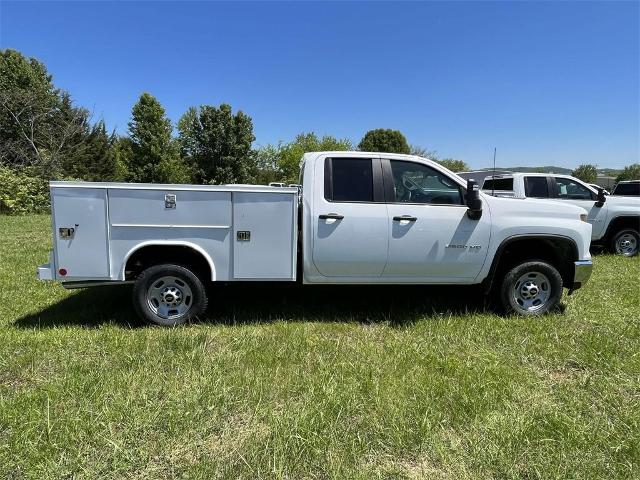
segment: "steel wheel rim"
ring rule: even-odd
[[[631,233],[625,233],[616,238],[616,252],[623,255],[628,256],[634,255],[638,249],[638,242],[636,237]]]
[[[164,319],[172,319],[183,316],[190,310],[193,304],[193,295],[189,286],[183,279],[173,276],[163,276],[153,281],[147,290],[146,298],[149,309],[157,316]]]
[[[515,283],[512,292],[512,299],[515,305],[525,312],[535,312],[545,307],[551,297],[551,283],[546,275],[540,272],[532,271],[521,275]]]

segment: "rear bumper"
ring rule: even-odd
[[[44,264],[37,267],[37,275],[38,279],[42,281],[47,280],[54,280],[53,271],[53,270],[50,264]]]
[[[577,289],[581,288],[589,279],[592,273],[593,267],[593,262],[590,260],[581,260],[575,262],[573,285],[570,289],[570,293]]]

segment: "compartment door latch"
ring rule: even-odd
[[[238,231],[237,234],[237,241],[247,242],[250,241],[251,232],[249,231]]]
[[[165,209],[175,209],[176,207],[176,195],[174,194],[165,194],[164,201],[165,205]]]
[[[73,239],[75,234],[75,228],[63,227],[64,228],[59,228],[59,237],[62,239]]]

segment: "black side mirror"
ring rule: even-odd
[[[473,220],[477,220],[481,218],[482,214],[482,202],[480,198],[480,194],[479,187],[476,181],[472,179],[467,180],[466,204],[468,208],[467,213],[468,217]]]
[[[602,207],[606,201],[606,198],[603,187],[598,187],[597,201],[595,204],[596,207]]]

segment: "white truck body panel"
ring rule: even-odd
[[[51,182],[54,235],[54,263],[51,277],[64,282],[91,281],[125,281],[125,264],[133,253],[141,248],[153,245],[172,245],[189,247],[200,253],[209,265],[213,281],[255,280],[259,279],[282,280],[295,280],[296,260],[296,236],[298,189],[285,187],[209,186],[159,185],[77,182]],[[250,231],[250,241],[237,241],[237,231]],[[60,228],[74,228],[73,236],[64,238],[60,235]],[[165,196],[174,196],[176,208],[166,208]],[[60,275],[60,269],[66,270],[66,275]]]
[[[56,189],[52,198],[54,231],[65,227],[74,228],[75,232],[73,238],[61,238],[58,234],[55,238],[55,265],[63,265],[66,270],[73,273],[74,278],[79,280],[92,279],[110,279],[108,228],[108,202],[106,189],[94,188],[82,189],[81,195],[76,189]]]
[[[481,193],[484,215],[478,220],[468,219],[465,205],[329,202],[324,198],[324,162],[326,158],[371,158],[392,159],[422,163],[446,175],[464,188],[467,184],[463,179],[435,162],[411,155],[370,153],[366,152],[318,152],[305,154],[303,158],[303,231],[312,233],[303,237],[304,284],[376,283],[431,284],[477,284],[488,276],[494,256],[503,241],[523,235],[559,236],[570,238],[576,245],[580,259],[590,259],[589,246],[591,225],[578,219],[583,209],[570,205],[555,207],[544,201],[503,199]],[[392,221],[396,215],[414,215],[417,221],[408,224]],[[343,220],[319,219],[319,214],[335,213],[344,216]]]
[[[51,193],[54,216],[54,257],[50,266],[39,271],[40,277],[67,282],[100,281],[126,281],[127,260],[142,248],[150,246],[186,246],[199,253],[209,266],[212,281],[296,280],[299,229],[302,235],[301,249],[303,282],[309,284],[403,283],[422,284],[477,284],[489,277],[492,265],[503,243],[519,237],[563,237],[575,245],[576,263],[589,270],[591,225],[580,220],[583,209],[573,205],[530,199],[506,199],[480,193],[483,214],[477,219],[470,218],[463,197],[466,181],[435,162],[411,155],[361,152],[316,152],[304,154],[302,161],[302,193],[299,207],[299,188],[285,187],[233,185],[210,186],[77,182],[51,182]],[[326,159],[359,161],[370,160],[375,197],[371,202],[326,200]],[[389,180],[392,164],[425,169],[446,181],[440,186],[424,188],[423,195],[433,195],[434,202],[397,200],[396,191],[402,187]],[[73,235],[64,239],[60,229],[73,229]],[[298,228],[298,208],[302,208],[302,226]]]
[[[598,192],[595,188],[579,179],[567,175],[536,173],[515,173],[506,175],[495,175],[497,180],[512,179],[513,190],[493,190],[484,184],[490,184],[493,177],[486,177],[482,189],[484,193],[493,194],[497,197],[527,198],[525,182],[527,178],[546,178],[553,179],[553,182],[562,182],[556,187],[561,195],[567,195],[566,184],[574,184],[584,191],[588,191],[591,195],[590,199],[553,197],[554,192],[549,192],[550,197],[544,200],[564,205],[569,204],[585,209],[588,221],[592,226],[591,241],[599,241],[606,235],[609,225],[615,218],[623,216],[640,217],[640,198],[616,196],[608,195],[603,205],[597,205],[596,200]],[[542,200],[540,197],[535,200]]]

